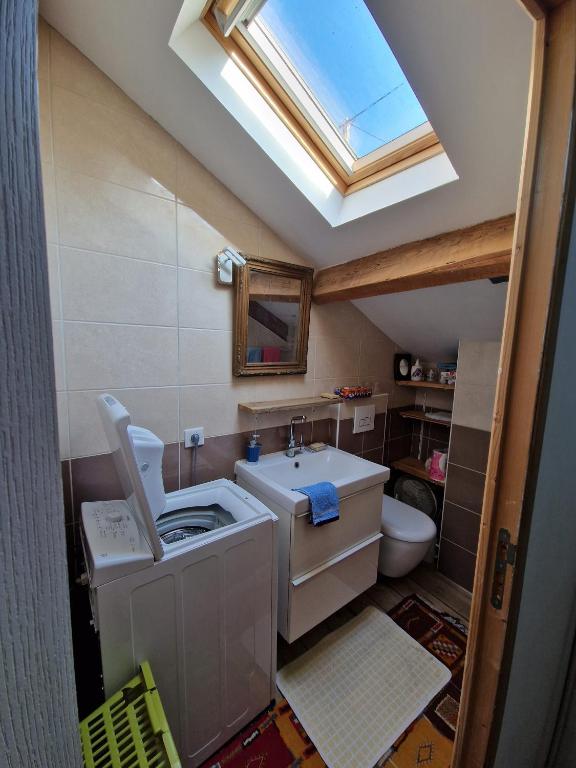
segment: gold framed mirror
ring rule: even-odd
[[[233,362],[233,375],[240,376],[294,374],[305,374],[307,370],[307,359],[309,324],[313,274],[312,268],[245,255],[247,265],[234,269],[235,295]]]

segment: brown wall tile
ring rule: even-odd
[[[480,515],[457,506],[446,500],[443,510],[442,538],[445,538],[475,554],[477,550],[480,522]]]
[[[386,419],[386,414],[377,414],[375,418],[375,426],[373,430],[363,433],[364,437],[363,442],[363,451],[367,451],[382,447],[384,443],[385,433],[384,434]]]
[[[476,556],[444,539],[441,541],[438,567],[441,572],[450,579],[466,589],[472,592],[476,560]]]
[[[449,463],[445,491],[445,499],[480,515],[482,509],[482,504],[485,480],[485,475],[453,464]]]
[[[335,420],[329,419],[321,419],[313,422],[312,433],[312,442],[323,442],[327,444],[333,444],[333,437],[335,434]]]
[[[162,471],[165,490],[168,493],[179,489],[179,477],[180,473],[179,460],[179,443],[166,444],[164,450],[162,466]]]
[[[359,454],[362,452],[364,433],[353,434],[353,419],[345,419],[340,422],[339,441],[339,448],[350,453]]]
[[[410,455],[411,441],[411,435],[406,435],[401,437],[389,440],[385,445],[384,454],[384,463],[388,465],[392,462],[399,459]]]
[[[394,439],[412,433],[413,423],[411,420],[402,417],[398,414],[402,410],[406,410],[407,406],[402,407],[392,408],[388,410],[387,429],[387,439]]]
[[[65,526],[66,543],[67,563],[69,587],[72,587],[76,578],[80,575],[80,560],[82,548],[81,545],[78,524],[69,524]]]
[[[383,464],[383,447],[382,447],[362,452],[362,457],[367,460],[379,464]]]
[[[61,462],[61,469],[64,509],[65,524],[71,524],[75,522],[72,495],[70,460],[65,460]]]
[[[432,438],[428,438],[428,455],[430,456],[434,450],[441,450],[448,453],[448,449],[449,445],[446,441],[440,441]]]
[[[420,434],[415,429],[411,435],[410,452],[411,457],[418,458],[419,453],[421,444],[421,454],[424,461],[428,457],[428,440],[425,436],[420,441]]]
[[[75,519],[80,520],[81,503],[85,501],[94,501],[120,499],[125,498],[122,489],[111,454],[103,454],[95,456],[80,458],[71,460],[73,498]]]
[[[195,484],[192,472],[192,449],[185,448],[180,443],[181,488],[221,478],[234,479],[234,466],[237,459],[245,458],[247,436],[240,433],[231,435],[216,437],[207,439],[204,445],[198,448]]]
[[[451,432],[449,426],[445,426],[441,424],[430,423],[426,423],[427,436],[432,440],[435,440],[446,444],[447,445],[450,439]]]
[[[476,471],[485,473],[487,464],[489,446],[491,433],[486,431],[457,425],[453,425],[452,430],[450,453],[450,462]]]

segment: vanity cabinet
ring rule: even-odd
[[[243,477],[238,477],[238,484],[258,498],[277,515],[279,520],[278,587],[278,631],[290,643],[311,629],[376,582],[380,534],[383,481],[340,499],[340,519],[316,528],[310,524],[308,511],[295,514],[286,510]]]

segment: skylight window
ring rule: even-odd
[[[425,113],[390,47],[363,0],[214,0],[205,18],[207,26],[331,182],[343,194],[349,194],[444,152]]]
[[[275,47],[303,88],[308,90],[318,109],[323,111],[337,133],[357,159],[365,156],[428,122],[427,117],[382,33],[362,0],[267,0],[247,25],[247,32],[257,42],[267,38]]]

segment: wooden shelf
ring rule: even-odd
[[[409,456],[392,462],[391,465],[393,468],[427,481],[431,483],[442,487],[445,485],[444,481],[438,481],[430,478],[423,462],[415,458]]]
[[[396,381],[395,383],[400,386],[412,387],[417,388],[422,388],[442,390],[447,390],[454,391],[456,385],[446,384],[442,384],[438,382],[412,381],[407,380],[405,381]]]
[[[401,417],[424,422],[436,424],[450,428],[451,426],[451,420],[449,421],[438,419],[430,418],[424,411],[420,410],[409,409],[409,410],[400,411],[399,414]]]
[[[311,396],[298,398],[281,400],[238,403],[239,410],[245,411],[254,414],[264,414],[283,411],[291,411],[300,408],[317,407],[326,406],[343,402],[340,398],[329,399],[318,396]]]

